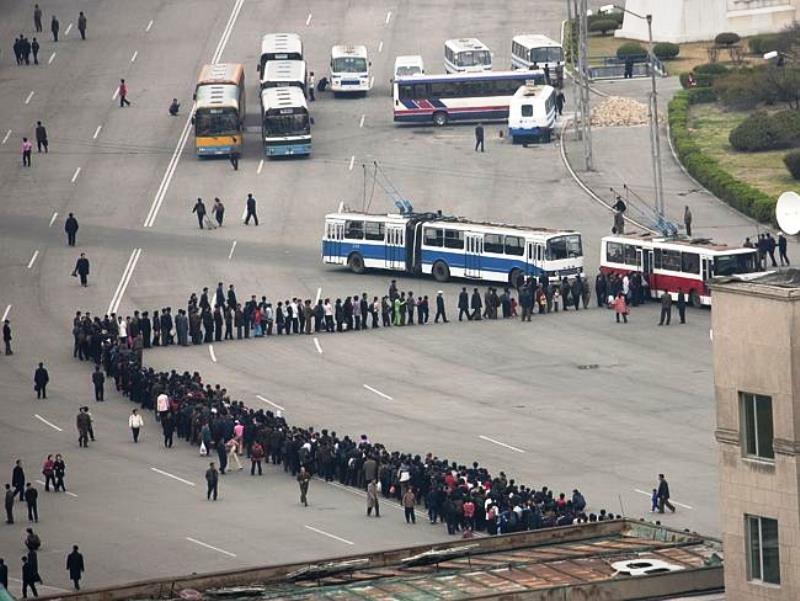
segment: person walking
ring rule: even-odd
[[[6,524],[14,524],[13,511],[15,496],[14,492],[10,484],[6,483],[5,486],[5,493],[4,502],[6,514]]]
[[[92,374],[92,381],[94,389],[94,393],[96,402],[104,402],[104,388],[105,376],[101,369],[99,365],[95,365],[95,370]]]
[[[300,502],[303,506],[308,507],[307,497],[311,475],[307,470],[305,466],[301,466],[298,474],[297,479],[299,485],[300,493]]]
[[[43,363],[40,362],[34,374],[34,389],[37,393],[37,399],[47,399],[46,392],[46,388],[49,381],[49,374]]]
[[[27,592],[29,587],[34,597],[38,597],[38,593],[35,584],[40,579],[34,565],[30,562],[28,557],[22,557],[22,590],[23,598],[28,598]]]
[[[31,167],[32,144],[27,137],[23,137],[20,149],[22,157],[22,161],[23,167]]]
[[[687,237],[692,238],[692,222],[693,218],[692,213],[688,205],[686,205],[684,210],[684,214],[683,219]]]
[[[439,290],[437,293],[436,302],[436,313],[434,323],[438,323],[441,316],[443,323],[448,323],[446,316],[445,304],[443,296],[443,291]]]
[[[315,91],[316,81],[314,72],[312,71],[309,75],[307,85],[308,97],[311,102],[315,101]]]
[[[12,335],[12,331],[10,325],[10,320],[5,319],[3,323],[3,340],[5,348],[5,355],[8,356],[13,355],[13,352],[11,348]]]
[[[664,291],[661,296],[661,312],[659,326],[665,325],[665,320],[667,326],[670,325],[671,319],[671,313],[672,299],[671,295],[668,291]]]
[[[43,147],[45,153],[48,153],[48,141],[47,132],[41,121],[37,121],[37,125],[35,129],[35,136],[37,144],[37,152],[41,153]]]
[[[686,297],[681,288],[678,292],[677,303],[677,307],[679,315],[680,320],[680,324],[685,324],[685,318],[687,302],[686,301]]]
[[[458,320],[462,321],[465,315],[468,321],[472,319],[469,309],[469,295],[467,291],[466,287],[462,287],[462,290],[459,294],[458,307],[459,311],[459,315]]]
[[[237,139],[234,135],[232,138],[232,147],[229,154],[229,160],[234,170],[238,171],[239,162],[240,156],[240,152],[237,146]]]
[[[658,474],[658,482],[657,495],[658,499],[658,512],[663,514],[666,506],[673,514],[676,510],[675,506],[669,501],[670,497],[670,491],[668,483],[663,474]]]
[[[778,236],[777,243],[779,254],[780,262],[781,266],[789,266],[790,262],[787,255],[787,239],[781,231]]]
[[[406,490],[401,499],[404,510],[405,518],[407,523],[415,524],[415,513],[416,497],[413,486],[409,486]]]
[[[204,221],[206,214],[206,208],[201,198],[199,196],[193,208],[192,212],[196,214],[198,221],[199,229],[204,229]]]
[[[81,36],[81,39],[85,41],[86,39],[87,19],[84,12],[80,11],[79,16],[77,22],[77,26]]]
[[[88,258],[86,258],[85,253],[81,253],[77,261],[74,269],[72,273],[73,277],[80,276],[81,287],[88,287],[88,276],[90,272],[90,264]]]
[[[70,212],[65,222],[64,229],[67,235],[67,240],[68,246],[74,247],[76,244],[76,235],[79,228],[79,224],[73,213]]]
[[[129,426],[131,430],[134,443],[138,443],[138,441],[141,429],[144,425],[143,417],[139,414],[137,409],[133,409],[131,414],[129,418]]]
[[[254,220],[255,226],[259,226],[259,221],[256,212],[256,200],[253,196],[252,193],[248,193],[246,201],[246,217],[244,221],[244,225],[249,225],[249,223],[251,216]]]
[[[66,569],[69,573],[69,577],[73,584],[75,590],[80,590],[80,585],[79,583],[85,570],[85,565],[83,556],[79,551],[78,545],[73,545],[71,553],[67,556],[66,565]]]
[[[128,92],[128,88],[125,79],[120,79],[120,83],[118,87],[119,104],[120,108],[124,107],[125,105],[130,106],[131,104],[127,98]]]
[[[475,128],[475,150],[477,153],[479,146],[481,152],[484,152],[484,128],[482,124],[483,123],[479,123]]]
[[[58,42],[58,36],[60,28],[60,24],[56,16],[53,14],[51,21],[51,34],[52,32],[54,42]]]
[[[26,485],[24,496],[28,512],[28,518],[29,522],[34,522],[38,523],[38,492],[29,481]]]
[[[222,227],[223,224],[225,207],[219,198],[215,196],[214,203],[212,208],[212,212],[218,225],[218,227]]]
[[[79,447],[88,447],[89,435],[89,431],[91,427],[91,418],[85,408],[81,407],[77,416],[76,417],[76,425],[79,435]]]
[[[43,13],[37,2],[34,7],[33,17],[34,21],[35,31],[40,34],[43,31],[42,20]]]
[[[566,103],[566,99],[563,91],[559,90],[555,98],[555,102],[557,111],[559,116],[563,116],[563,110]]]
[[[66,492],[64,479],[66,466],[62,455],[60,453],[55,456],[53,464],[54,478],[54,492],[63,491],[61,492]],[[91,417],[87,410],[86,414],[89,419],[89,431],[91,434]]]
[[[24,500],[25,475],[21,460],[17,458],[12,473],[12,478],[11,482],[15,496],[19,496],[20,501]]]
[[[38,54],[40,50],[40,45],[36,37],[33,37],[31,44],[31,50],[33,54],[34,65],[39,65],[38,58]]]
[[[213,495],[213,500],[216,501],[218,497],[218,489],[219,473],[214,462],[210,462],[209,467],[206,471],[205,476],[207,484],[207,500],[211,500]]]
[[[369,481],[367,488],[367,516],[369,517],[374,509],[376,518],[380,518],[379,497],[378,482],[374,478]]]

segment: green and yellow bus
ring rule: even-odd
[[[195,131],[195,151],[197,156],[202,157],[210,156],[241,155],[246,111],[245,106],[245,91],[244,68],[243,64],[216,64],[204,66],[200,73],[194,96],[195,106],[192,120]]]

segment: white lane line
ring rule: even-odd
[[[187,541],[188,541],[211,550],[213,550],[233,558],[237,558],[236,554],[230,552],[225,550],[208,544],[193,538],[189,537],[185,537]]]
[[[98,125],[93,135],[93,139],[97,139],[103,126],[102,125]]]
[[[193,482],[187,480],[165,471],[159,469],[155,467],[150,467],[151,471],[168,477],[185,484],[193,487],[197,485]]]
[[[364,388],[383,398],[387,400],[393,400],[393,397],[390,396],[366,384],[363,384],[363,388]]]
[[[13,130],[9,129],[3,138],[1,143],[4,144],[7,142]]]
[[[116,87],[112,96],[112,100],[116,100],[116,99],[118,95],[119,91],[118,86],[117,89]]]
[[[48,60],[48,64],[52,64],[53,60],[55,59],[56,53],[57,52],[52,52],[52,53]]]
[[[382,39],[379,43],[378,49],[378,53],[381,53],[383,48],[383,42]]]
[[[375,77],[373,76],[370,77],[369,88],[372,89],[374,85],[374,83]]]
[[[525,453],[525,451],[521,449],[507,444],[494,439],[480,434],[479,438],[492,443],[509,449],[518,453]]]
[[[138,55],[138,51],[134,51],[134,52],[131,58],[130,62],[133,63],[134,63]]]
[[[386,16],[385,23],[387,25],[389,24],[392,14],[392,10],[388,11]]]
[[[216,363],[217,359],[213,348],[213,344],[209,344],[208,347],[211,360]]]
[[[281,411],[285,411],[285,408],[271,401],[260,395],[256,395],[257,398],[263,402],[268,404],[272,406]]]
[[[363,128],[365,120],[365,114],[362,114],[359,124],[359,128]]]
[[[693,508],[692,506],[686,505],[675,500],[670,498],[670,502],[678,506],[688,509],[692,510]],[[649,493],[643,490],[638,489],[634,489],[634,493],[635,492],[642,494],[648,497],[652,498],[652,493]]]
[[[39,250],[35,250],[33,254],[28,264],[27,263],[27,268],[30,269],[32,268],[39,254]]]
[[[81,171],[81,167],[77,167],[71,179],[71,183],[75,183]]]
[[[228,42],[234,26],[245,0],[236,0],[233,8],[216,50],[212,57],[211,64],[215,64],[219,63],[223,52]]]
[[[28,95],[26,98],[26,101],[25,99],[24,104],[29,104],[31,100],[34,95],[34,91],[32,90]]]
[[[58,212],[54,212],[49,223],[49,226],[47,227],[52,227],[58,215]]]
[[[322,288],[320,287],[318,287],[316,295],[315,305],[318,304],[321,297],[322,292]]]
[[[356,156],[352,155],[350,160],[348,170],[352,171],[352,170],[354,166],[355,157]]]
[[[0,319],[0,321],[5,321],[7,318],[12,308],[12,304],[8,304],[5,309],[3,313],[2,319]]]
[[[261,159],[259,162],[257,170],[257,175],[260,175],[262,171],[264,163],[264,159]]]
[[[312,18],[312,13],[309,13],[306,22],[306,26],[309,26],[311,22]]]
[[[235,239],[232,243],[228,258],[230,261],[234,253],[235,249],[237,245],[237,241]]]
[[[107,314],[116,313],[129,283],[137,263],[142,252],[142,248],[135,248],[132,252],[127,263],[107,311]]]
[[[77,498],[78,498],[78,495],[70,491],[65,491],[65,494],[72,497]]]
[[[62,429],[38,414],[36,414],[33,416],[43,423],[55,430],[59,432],[60,432],[64,431]]]
[[[243,221],[246,217],[247,213],[247,208],[246,203],[245,201],[241,218]]]
[[[149,33],[151,29],[154,22],[152,18],[147,25],[144,31]]]
[[[73,24],[71,23],[69,23],[65,31],[65,36],[68,35],[72,28]]]
[[[309,530],[346,544],[350,545],[354,545],[355,543],[346,539],[340,537],[327,532],[316,528],[309,525],[305,525],[304,527]]]
[[[319,338],[315,337],[313,338],[316,349],[319,354],[322,354],[323,352],[318,339]]]

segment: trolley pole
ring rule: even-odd
[[[581,129],[583,139],[585,170],[594,171],[593,160],[590,97],[588,59],[588,0],[580,0],[580,6],[576,13],[579,23],[579,76],[580,98]]]

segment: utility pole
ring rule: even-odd
[[[576,15],[579,22],[579,64],[578,68],[580,93],[579,102],[581,117],[581,130],[584,147],[585,170],[593,171],[593,159],[591,125],[590,91],[589,86],[587,49],[588,29],[588,0],[580,0],[580,6],[576,8]]]
[[[656,206],[656,211],[659,217],[663,220],[665,216],[661,154],[660,137],[658,115],[658,101],[656,80],[654,46],[652,30],[652,15],[648,14],[646,17],[648,27],[649,45],[648,49],[649,59],[649,66],[651,79],[650,116],[650,123],[652,140],[653,170],[655,182]]]

